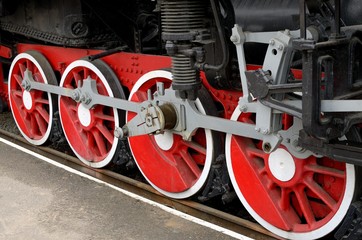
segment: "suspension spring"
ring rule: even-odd
[[[173,79],[172,87],[182,99],[186,99],[195,100],[197,97],[197,93],[201,86],[200,75],[199,71],[195,67],[195,62],[202,58],[203,50],[195,51],[202,41],[210,35],[207,30],[205,21],[207,14],[208,0],[163,0],[161,4],[162,34],[163,41],[166,41],[166,48],[169,55],[172,56],[172,71]]]

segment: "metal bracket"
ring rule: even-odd
[[[141,109],[135,117],[124,126],[122,128],[122,135],[119,136],[125,137],[129,137],[148,134],[157,134],[162,132],[165,128],[165,118],[163,112],[158,106],[150,105],[147,108],[141,107]],[[121,131],[119,128],[115,131]]]

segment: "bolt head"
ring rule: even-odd
[[[246,105],[244,105],[240,107],[241,112],[247,112],[248,108]]]
[[[153,120],[152,116],[147,116],[145,120],[146,124],[148,127],[152,127],[153,125]]]
[[[78,92],[73,92],[72,95],[72,99],[75,101],[79,101],[80,100],[80,96]]]
[[[271,152],[272,147],[270,143],[266,142],[267,143],[264,143],[262,147],[264,152],[269,153]]]
[[[263,135],[267,135],[271,132],[267,129],[264,129],[262,132]]]
[[[22,81],[21,86],[22,86],[24,90],[29,91],[31,90],[31,84],[30,83],[26,81]]]
[[[115,128],[114,135],[116,138],[121,138],[123,134],[123,133],[122,129],[118,128],[116,130]]]
[[[231,41],[235,43],[236,42],[238,41],[238,37],[234,35],[233,34],[230,38]]]
[[[92,99],[88,96],[86,96],[85,101],[85,103],[86,105],[91,103]]]

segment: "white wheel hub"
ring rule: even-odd
[[[80,104],[77,111],[78,117],[78,118],[80,122],[84,127],[88,127],[91,123],[91,115],[90,110],[86,108],[83,104]]]
[[[296,166],[293,158],[291,154],[284,149],[277,149],[277,150],[271,153],[269,157],[268,162],[270,170],[274,177],[280,181],[284,182],[288,182],[289,181],[294,177],[296,170]]]
[[[171,149],[174,143],[173,134],[171,132],[167,132],[167,131],[162,134],[155,135],[154,138],[159,148],[160,148],[165,151],[167,151]]]
[[[31,109],[33,105],[33,100],[31,95],[29,91],[24,91],[23,94],[23,103],[25,107],[27,110],[31,110]]]

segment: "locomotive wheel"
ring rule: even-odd
[[[56,106],[56,99],[53,99],[50,93],[48,93],[36,90],[26,91],[21,85],[25,75],[28,71],[34,81],[48,84],[57,85],[57,79],[51,66],[44,56],[40,53],[35,51],[29,51],[16,56],[12,63],[10,68],[8,81],[9,99],[12,113],[18,128],[20,132],[27,141],[35,145],[42,145],[49,139],[51,132],[53,116]]]
[[[154,135],[146,135],[129,138],[130,147],[134,158],[139,168],[143,175],[152,186],[160,192],[169,197],[180,199],[190,197],[199,191],[203,186],[208,176],[214,155],[217,151],[216,141],[220,145],[219,141],[210,130],[199,129],[192,138],[192,141],[184,141],[181,136],[166,131],[164,134]],[[156,89],[156,82],[164,82],[165,88],[169,88],[171,84],[171,73],[166,71],[153,71],[142,76],[132,90],[130,94],[129,101],[140,102],[147,100],[147,90],[151,89],[154,93]],[[204,113],[209,114],[210,106],[214,105],[207,96],[206,89],[205,92],[199,94],[199,98],[196,101],[196,105],[199,110]],[[136,114],[128,112],[127,115],[127,121],[131,120]]]
[[[119,111],[113,108],[97,105],[88,110],[82,103],[78,103],[67,97],[59,96],[59,108],[61,123],[66,138],[70,146],[79,159],[85,164],[95,168],[100,168],[105,166],[111,162],[115,157],[118,157],[119,143],[118,139],[114,135],[115,127],[124,124],[125,115],[124,111]],[[97,87],[98,93],[102,95],[126,99],[121,85],[117,77],[108,65],[100,60],[90,62],[83,60],[77,60],[69,65],[66,69],[61,79],[60,86],[71,89],[77,88],[78,84],[82,84],[83,80],[89,77],[97,82]]]
[[[322,237],[333,231],[342,221],[350,205],[355,193],[355,184],[357,175],[353,165],[338,162],[326,157],[319,158],[312,156],[306,159],[299,159],[293,156],[282,146],[269,155],[262,151],[261,142],[254,140],[228,134],[226,140],[226,154],[228,170],[232,183],[239,198],[252,217],[270,231],[284,238],[291,239],[314,239]],[[241,114],[240,110],[236,110],[231,119],[243,122],[251,123],[249,114]]]

